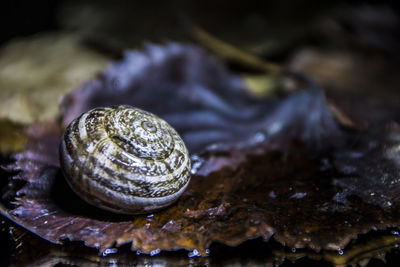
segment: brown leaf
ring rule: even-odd
[[[16,161],[8,168],[21,171],[13,177],[13,182],[24,181],[11,203],[3,203],[2,213],[32,232],[54,243],[62,243],[65,239],[84,242],[87,246],[96,247],[103,251],[107,248],[130,243],[133,250],[153,254],[163,250],[188,249],[206,255],[210,245],[214,242],[235,246],[247,240],[260,237],[267,241],[273,236],[276,240],[293,248],[309,247],[316,251],[342,249],[359,234],[400,224],[399,199],[398,158],[399,126],[394,123],[384,131],[371,131],[341,130],[334,120],[326,104],[324,96],[317,88],[298,92],[281,101],[268,102],[255,100],[236,87],[235,77],[197,48],[171,44],[164,47],[150,45],[144,54],[133,52],[127,55],[124,61],[113,65],[98,78],[90,82],[67,97],[64,103],[64,125],[73,117],[93,106],[121,103],[153,108],[181,133],[192,152],[194,174],[187,190],[174,205],[151,215],[123,216],[103,211],[85,203],[70,190],[62,176],[58,161],[58,144],[63,127],[53,122],[32,125],[27,132],[28,144],[23,152],[15,156]],[[190,139],[187,134],[215,130],[216,126],[225,136],[221,139],[209,134],[204,140]],[[208,113],[219,119],[207,127],[190,123],[201,123],[204,117],[191,117],[200,111]],[[117,86],[113,86],[114,77],[119,77]],[[173,121],[171,114],[181,119]],[[165,95],[155,98],[158,92]],[[203,153],[194,154],[196,150]],[[235,137],[229,136],[230,131]]]

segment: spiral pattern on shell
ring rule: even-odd
[[[190,157],[183,141],[176,131],[165,121],[153,114],[139,109],[124,105],[101,108],[96,108],[85,113],[70,123],[65,132],[60,145],[60,160],[64,175],[72,189],[84,200],[98,207],[111,211],[124,214],[133,214],[150,212],[172,204],[184,191],[190,181]]]

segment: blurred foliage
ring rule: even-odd
[[[24,137],[22,133],[23,129],[23,126],[5,119],[0,119],[0,154],[8,154],[20,151],[25,143],[26,139]]]
[[[59,113],[59,101],[61,96],[65,93],[73,89],[86,80],[93,77],[95,73],[106,66],[107,58],[87,48],[81,44],[76,36],[70,34],[52,33],[12,41],[2,48],[0,54],[0,97],[1,101],[0,110],[0,118],[8,119],[17,123],[30,123],[40,120],[52,119],[57,117]]]

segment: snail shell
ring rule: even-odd
[[[63,172],[70,186],[82,199],[95,206],[118,213],[127,214],[145,213],[160,209],[173,203],[183,192],[189,183],[190,179],[190,157],[183,141],[176,131],[165,121],[153,114],[139,109],[124,105],[101,108],[96,108],[85,113],[70,123],[65,132],[60,145],[60,159]]]

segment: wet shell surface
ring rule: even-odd
[[[177,132],[166,122],[155,115],[137,108],[123,105],[92,109],[71,122],[65,131],[60,146],[60,160],[64,175],[72,189],[83,199],[93,205],[114,212],[124,214],[135,214],[146,213],[160,209],[169,205],[178,199],[190,182],[190,159],[188,151],[183,141]]]

